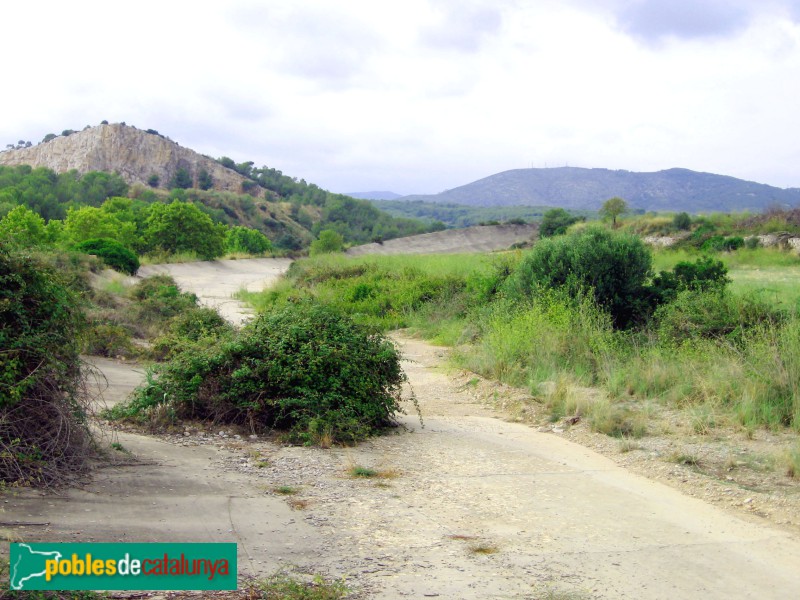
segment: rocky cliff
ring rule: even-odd
[[[0,153],[0,165],[16,166],[26,164],[36,167],[46,167],[56,172],[76,170],[80,173],[95,171],[117,172],[129,183],[147,183],[153,175],[158,176],[160,187],[168,187],[178,169],[184,168],[193,179],[194,187],[198,187],[197,176],[204,170],[211,175],[214,189],[241,193],[244,177],[213,160],[180,145],[156,133],[151,133],[123,124],[105,124],[55,138],[32,147],[9,150]]]

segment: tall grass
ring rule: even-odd
[[[489,255],[470,254],[466,255],[350,257],[339,255],[324,255],[294,262],[283,282],[266,291],[257,293],[240,292],[239,297],[249,302],[258,310],[267,310],[306,297],[341,308],[351,314],[355,320],[383,330],[413,326],[421,327],[430,338],[444,332],[444,339],[457,342],[456,330],[470,308],[482,301],[488,301],[497,289],[499,280],[510,271],[514,256],[496,257]]]
[[[260,308],[267,309],[308,296],[337,306],[378,329],[412,326],[435,341],[459,346],[455,358],[466,368],[501,381],[530,388],[534,394],[541,394],[543,382],[567,382],[573,386],[596,386],[605,390],[605,400],[593,409],[597,429],[628,435],[642,430],[624,407],[632,399],[650,400],[686,410],[697,430],[705,431],[723,420],[746,428],[790,426],[800,431],[800,319],[794,311],[775,312],[775,307],[792,300],[795,286],[787,275],[787,287],[776,292],[779,303],[758,303],[737,293],[737,274],[749,270],[793,272],[795,259],[770,250],[743,251],[732,263],[733,293],[717,297],[684,298],[668,311],[661,311],[647,327],[632,331],[615,331],[608,316],[587,298],[572,298],[551,290],[540,293],[523,302],[505,298],[503,282],[516,267],[520,255],[491,256],[481,255],[361,257],[325,256],[295,262],[287,279],[268,292],[247,295]],[[694,256],[684,251],[656,253],[657,270]],[[692,309],[702,305],[705,312]]]

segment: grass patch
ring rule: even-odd
[[[300,492],[298,489],[291,486],[278,486],[273,488],[273,492],[279,495],[294,495]]]
[[[396,470],[388,469],[374,469],[358,465],[354,465],[348,469],[348,475],[353,478],[376,479],[392,479],[396,478],[400,475]]]
[[[700,458],[693,454],[682,452],[675,452],[670,455],[667,460],[674,463],[685,466],[697,467],[701,467],[701,462]]]
[[[339,600],[346,597],[349,591],[343,581],[330,580],[318,575],[301,579],[287,573],[278,573],[264,580],[248,584],[244,596],[250,600]]]
[[[794,448],[790,449],[785,455],[784,460],[785,468],[787,476],[794,479],[800,479],[800,443],[797,443]]]
[[[622,438],[619,443],[619,453],[626,453],[637,450],[642,449],[641,444],[629,438]]]

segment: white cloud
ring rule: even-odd
[[[335,190],[390,189],[403,193],[441,191],[505,169],[544,164],[653,170],[677,166],[717,172],[783,186],[800,186],[800,125],[794,105],[800,91],[800,2],[744,0],[664,3],[656,0],[487,1],[421,0],[387,4],[360,0],[335,4],[321,0],[202,3],[145,1],[122,8],[106,3],[77,0],[71,3],[45,1],[32,5],[13,3],[5,9],[3,32],[15,54],[4,63],[6,91],[0,100],[0,147],[22,138],[37,141],[47,134],[108,119],[153,128],[200,152],[264,164]]]

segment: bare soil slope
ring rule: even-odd
[[[505,250],[516,244],[521,244],[532,241],[538,233],[538,224],[512,225],[478,226],[461,229],[455,229],[394,239],[380,243],[372,243],[350,248],[346,254],[354,256],[369,254],[423,254],[487,252]]]

